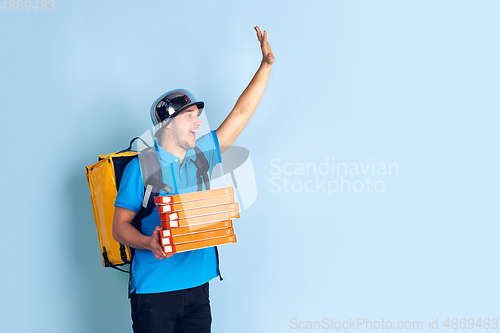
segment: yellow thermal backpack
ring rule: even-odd
[[[94,218],[97,228],[102,258],[103,266],[115,268],[121,270],[117,266],[131,263],[134,250],[116,241],[112,236],[113,218],[115,209],[114,205],[125,166],[132,160],[137,157],[140,165],[145,191],[143,204],[132,223],[139,231],[142,219],[150,215],[155,207],[154,198],[162,191],[169,193],[172,189],[163,183],[161,168],[157,155],[147,143],[142,138],[137,137],[132,139],[128,148],[121,151],[105,155],[99,155],[98,162],[85,167],[87,181],[90,188]],[[198,147],[195,147],[196,158],[194,162],[197,168],[198,191],[201,191],[204,183],[206,190],[210,189],[208,173],[209,164],[205,156]],[[147,148],[139,152],[132,150],[132,145],[139,138]]]

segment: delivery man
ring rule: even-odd
[[[159,242],[159,233],[162,228],[156,208],[149,216],[143,219],[140,231],[131,224],[143,203],[144,185],[138,160],[134,159],[125,168],[115,203],[115,212],[113,224],[113,237],[119,242],[135,249],[131,270],[131,307],[134,333],[171,332],[210,332],[212,319],[210,311],[208,281],[220,274],[218,270],[218,258],[215,247],[173,254],[165,254]],[[275,58],[268,43],[266,31],[262,34],[259,27],[255,27],[263,56],[260,66],[249,84],[239,98],[234,107],[219,128],[197,139],[196,133],[201,124],[199,116],[203,110],[204,103],[195,99],[189,91],[181,89],[168,92],[155,101],[151,110],[151,116],[156,128],[154,150],[159,160],[165,183],[172,187],[176,193],[196,192],[196,167],[192,157],[195,146],[203,152],[210,166],[209,171],[221,160],[220,156],[234,141],[249,121],[263,96]]]

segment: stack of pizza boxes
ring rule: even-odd
[[[157,196],[155,200],[163,229],[160,234],[160,241],[165,253],[177,253],[236,242],[231,220],[239,217],[239,208],[233,197],[234,192],[232,187],[225,188],[166,196]]]

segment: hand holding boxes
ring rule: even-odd
[[[157,206],[162,226],[165,228],[161,233],[160,241],[166,254],[187,251],[236,242],[231,219],[235,218],[239,218],[239,208],[233,197],[234,192],[232,187],[226,188],[167,196],[161,196],[155,197],[155,202]]]

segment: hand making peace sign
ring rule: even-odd
[[[275,59],[269,44],[267,40],[267,33],[264,29],[264,34],[262,34],[260,29],[257,25],[254,30],[256,30],[258,39],[261,45],[261,48],[263,56],[263,62],[268,64],[271,65],[274,63]]]

